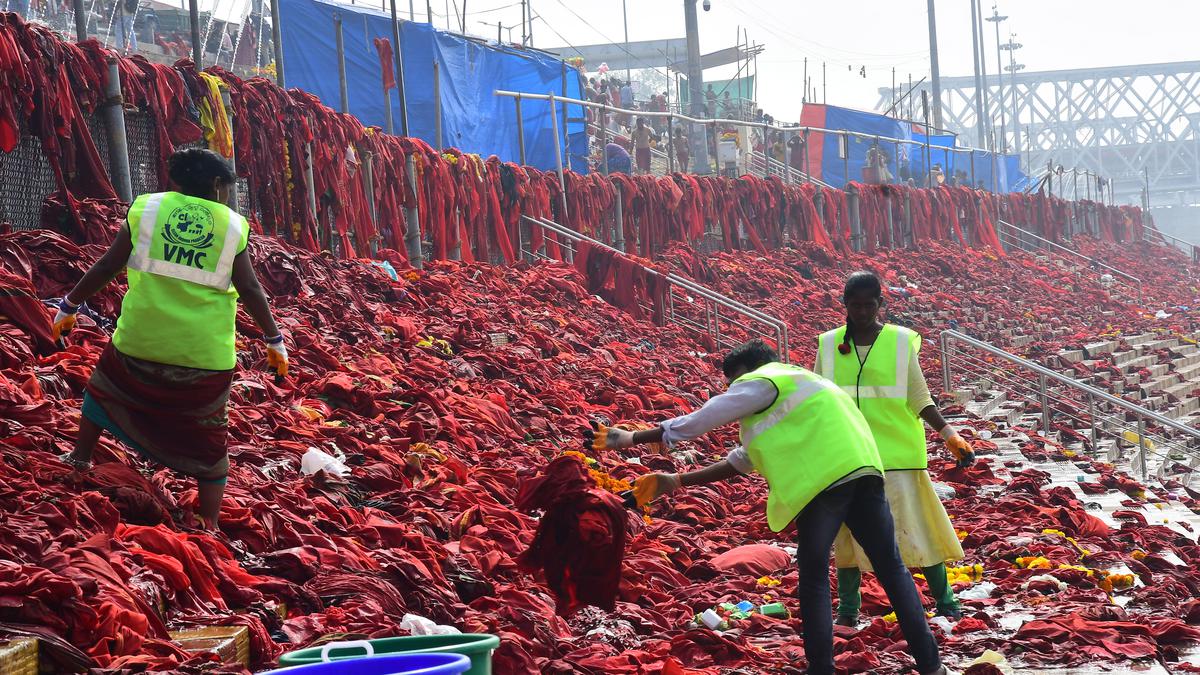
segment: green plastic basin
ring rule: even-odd
[[[466,655],[471,659],[471,667],[464,675],[492,675],[492,653],[500,644],[499,637],[488,634],[458,634],[435,636],[411,636],[375,639],[369,641],[376,655],[387,655],[411,653],[450,653]],[[279,660],[280,667],[316,664],[321,662],[321,647],[313,647],[285,653]],[[363,649],[349,646],[345,648],[334,648],[329,651],[329,659],[334,660],[364,657]]]

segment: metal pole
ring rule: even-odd
[[[433,87],[434,109],[435,137],[435,143],[439,153],[443,148],[441,99],[440,90],[440,65],[436,58],[433,61]]]
[[[610,169],[607,151],[607,146],[608,142],[607,135],[607,108],[603,106],[600,109],[598,118],[600,125],[600,143],[602,151],[602,173],[606,176],[610,175]]]
[[[117,58],[111,56],[106,59],[108,71],[108,80],[105,86],[105,100],[103,111],[109,149],[110,170],[117,195],[124,202],[131,203],[133,199],[124,111],[120,77]]]
[[[975,100],[977,119],[977,134],[979,147],[987,150],[987,129],[983,89],[984,85],[981,76],[979,55],[980,51],[978,23],[978,16],[976,0],[968,0],[971,12],[972,33],[974,76],[976,89],[975,94]]]
[[[376,231],[379,231],[378,215],[376,211],[376,203],[374,191],[373,154],[368,151],[362,151],[363,177],[363,188],[368,204],[368,216]],[[378,235],[368,243],[370,255],[375,256],[378,249]],[[387,245],[391,246],[390,240]]]
[[[851,235],[851,246],[854,251],[859,251],[863,250],[863,236],[860,212],[860,208],[859,191],[857,186],[848,184],[846,190],[849,212],[849,216]]]
[[[684,7],[687,53],[687,73],[690,96],[690,107],[693,118],[701,118],[704,107],[703,90],[703,74],[701,65],[698,29],[698,20],[696,8],[697,0],[684,0]],[[698,134],[696,125],[691,125],[689,139],[692,145],[693,173],[700,174],[710,174],[711,168],[708,153],[707,128],[700,125]]]
[[[340,111],[343,113],[349,113],[349,105],[346,66],[343,33],[343,25],[340,13],[335,12],[333,17],[335,26],[335,45],[337,53],[339,81],[340,103]]]
[[[281,22],[279,4],[281,0],[271,0],[272,34],[273,49],[275,62],[276,80],[276,84],[281,88],[286,89],[286,84],[281,31]],[[196,8],[196,0],[190,0],[191,7]],[[193,24],[198,26],[198,20]]]
[[[937,41],[935,10],[935,0],[927,0],[930,52],[931,72],[933,96],[933,117],[935,125],[939,128],[944,128],[943,123],[941,103],[941,88]]]
[[[196,70],[199,71],[203,69],[203,47],[200,36],[200,25],[198,4],[198,0],[189,0],[188,6],[190,33],[192,45],[192,57]],[[273,0],[273,13],[274,9],[275,1]]]
[[[410,264],[416,269],[421,269],[423,265],[423,256],[420,227],[417,207],[415,206],[405,209],[405,218],[406,226],[405,241]],[[410,153],[406,158],[406,171],[410,190],[414,196],[418,194],[415,161]]]
[[[525,46],[527,42],[527,34],[526,30],[527,26],[527,11],[526,0],[521,0],[522,20],[521,24],[522,30],[522,46]]]
[[[400,36],[401,34],[400,23],[397,17],[396,0],[391,0],[391,10],[393,41],[393,48],[395,64],[395,82],[398,94],[400,113],[400,132],[402,136],[408,136],[409,132],[405,88],[405,81],[403,59]],[[411,13],[411,0],[410,1],[410,15]]]
[[[667,122],[667,131],[668,135],[667,144],[667,152],[668,172],[673,174],[676,170],[675,163],[673,115],[668,115]]]
[[[307,198],[309,209],[317,229],[317,237],[319,241],[323,238],[320,235],[320,224],[318,216],[312,160],[312,143],[305,143],[304,167]],[[318,242],[323,245],[325,242]]]
[[[1006,115],[1004,103],[1002,59],[1000,44],[1000,23],[1009,17],[999,15],[997,5],[993,4],[993,15],[985,20],[995,24],[997,52],[997,67],[998,89],[996,99],[1000,117],[1001,126],[1000,133],[1000,148],[1006,155],[1008,151],[1006,125]]]
[[[517,130],[518,134],[519,158],[520,165],[524,166],[526,163],[526,155],[524,135],[521,96],[518,94],[515,98]]]
[[[74,17],[77,41],[82,42],[87,39],[87,16],[83,0],[73,0]]]
[[[563,144],[566,149],[566,166],[567,170],[572,170],[568,128],[569,122],[567,103],[565,101],[561,103],[561,117],[563,129]],[[561,92],[563,99],[567,98],[567,66],[564,60],[561,64],[562,77],[561,82]],[[581,97],[583,87],[581,85]]]
[[[1095,402],[1093,397],[1089,393],[1088,398],[1089,416],[1091,420],[1091,428],[1090,433],[1093,452],[1095,452],[1098,448],[1098,437],[1097,420],[1095,414]]]
[[[394,134],[394,121],[390,91],[385,87],[384,92],[385,105],[386,123],[386,129],[388,134]]]
[[[567,208],[566,189],[563,168],[563,164],[560,129],[558,116],[553,93],[549,94],[549,103],[553,129],[557,171],[560,185],[560,190],[562,201],[562,210],[564,225],[567,218],[568,212]]]
[[[624,46],[626,54],[627,67],[626,72],[626,80],[627,84],[631,82],[631,70],[629,66],[630,64],[628,59],[629,49],[628,21],[627,17],[626,0],[622,0],[622,6],[624,30]],[[622,105],[629,105],[629,102],[622,101]]]
[[[410,15],[409,22],[415,22],[414,4],[414,0],[409,0],[409,7]]]
[[[948,392],[952,392],[952,386],[951,355],[948,335],[943,332],[940,337],[941,344],[942,358],[943,391]]]
[[[614,238],[614,247],[623,252],[625,249],[625,245],[623,221],[623,195],[621,183],[617,181],[614,185],[616,190],[615,209],[614,211],[616,232]]]
[[[1138,420],[1138,429],[1139,449],[1141,457],[1141,476],[1144,483],[1147,479],[1148,471],[1148,460],[1146,443],[1145,438],[1145,420],[1139,413]]]
[[[234,183],[231,187],[228,201],[226,205],[230,208],[237,211],[239,203],[239,191],[237,179],[236,148],[231,139],[231,155],[229,159],[229,163],[235,177]],[[232,133],[234,128],[234,119],[229,91],[227,88],[221,88],[221,96],[223,105],[232,137],[237,137]]]
[[[1042,419],[1044,435],[1048,438],[1051,432],[1051,414],[1047,391],[1047,377],[1043,374],[1039,374],[1039,386],[1040,402],[1042,409]]]
[[[983,27],[984,18],[982,12],[980,0],[975,0],[978,19],[976,26],[979,37],[979,50],[978,54],[981,79],[983,86],[983,102],[984,118],[986,122],[987,136],[989,144],[987,149],[994,151],[996,147],[994,136],[994,132],[990,109],[990,96],[986,66],[985,41]]]
[[[851,179],[849,172],[849,151],[850,153],[849,139],[847,134],[843,132],[840,137],[840,143],[843,157],[844,173],[844,185],[848,185]]]

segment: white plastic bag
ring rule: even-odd
[[[349,473],[349,468],[338,459],[314,447],[310,447],[302,457],[301,464],[301,470],[304,475],[309,476],[323,470],[328,473],[341,477]]]
[[[413,614],[405,614],[402,620],[399,624],[399,628],[409,631],[411,635],[417,636],[461,634],[460,630],[452,626],[439,625],[431,620],[421,616]]]
[[[959,600],[981,600],[990,598],[993,592],[997,589],[997,584],[986,581],[978,583],[971,587],[963,590],[956,594]]]

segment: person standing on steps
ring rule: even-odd
[[[247,248],[249,229],[246,219],[225,205],[236,176],[226,161],[211,150],[192,148],[174,152],[169,161],[169,177],[179,191],[140,195],[129,208],[127,220],[106,252],[63,299],[52,325],[55,340],[70,332],[81,305],[126,269],[129,280],[115,331],[87,385],[75,449],[60,458],[76,471],[89,471],[99,434],[105,429],[146,459],[198,480],[198,516],[206,529],[216,529],[229,466],[227,406],[236,365],[236,316],[239,297],[264,336],[268,365],[280,377],[288,375],[287,351],[253,267]]]
[[[804,647],[809,675],[834,675],[833,621],[829,579],[830,551],[839,528],[847,525],[862,543],[891,602],[911,654],[921,675],[946,675],[914,583],[901,559],[885,494],[881,460],[870,429],[850,396],[826,379],[797,366],[781,363],[779,353],[759,339],[733,348],[721,365],[729,390],[708,400],[698,411],[663,422],[651,430],[632,432],[593,423],[584,443],[594,451],[661,442],[671,446],[733,422],[739,423],[742,446],[734,448],[725,458],[702,469],[681,474],[651,473],[636,479],[632,495],[639,506],[674,491],[758,472],[768,482],[767,522],[776,533],[795,523],[799,574],[797,590],[803,624]]]
[[[883,299],[881,281],[873,272],[856,272],[845,281],[843,300],[847,315],[846,325],[820,335],[814,372],[834,382],[852,398],[868,423],[883,462],[886,493],[896,531],[898,548],[906,566],[923,570],[939,615],[957,619],[963,615],[947,578],[945,563],[963,558],[963,550],[928,473],[924,421],[941,434],[950,453],[963,468],[975,460],[971,447],[942,417],[931,396],[919,364],[920,336],[912,330],[880,321]],[[871,570],[871,561],[855,538],[843,526],[835,543],[839,603],[837,624],[855,627],[861,606],[861,569]]]

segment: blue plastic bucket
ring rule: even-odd
[[[403,654],[374,656],[374,649],[368,642],[353,642],[331,643],[322,648],[322,662],[291,667],[270,671],[265,675],[463,675],[471,666],[471,659],[465,655],[445,653]],[[329,660],[329,650],[335,646],[342,648],[352,646],[362,646],[366,652],[363,658]]]

